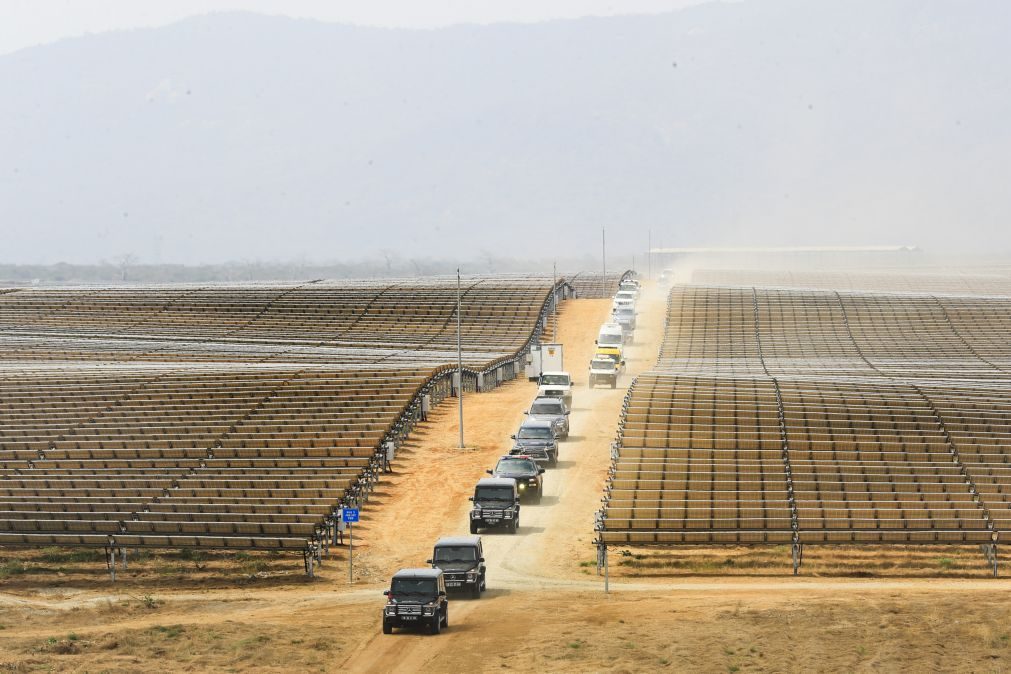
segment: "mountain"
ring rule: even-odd
[[[699,6],[667,14],[416,30],[375,29],[241,13],[208,14],[161,28],[90,35],[0,56],[0,262],[90,262],[130,254],[144,262],[199,263],[259,259],[347,260],[379,254],[472,260],[593,254],[599,247],[599,228],[607,225],[609,246],[616,251],[644,250],[649,228],[655,245],[909,243],[936,250],[1011,250],[1007,169],[1011,149],[1010,4],[999,0],[752,0]]]

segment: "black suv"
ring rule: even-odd
[[[531,497],[535,503],[539,503],[543,494],[543,474],[546,470],[539,466],[532,457],[521,455],[509,455],[500,458],[494,469],[486,472],[496,478],[512,478],[516,480],[518,491],[521,499],[525,496]]]
[[[391,634],[394,627],[409,627],[426,626],[431,634],[439,634],[444,627],[448,627],[448,603],[444,575],[441,569],[424,568],[399,570],[393,577],[390,590],[383,591],[388,600],[383,612],[383,634]]]
[[[520,508],[517,481],[511,478],[483,478],[476,484],[474,496],[469,499],[473,502],[473,507],[470,513],[470,534],[478,533],[479,528],[505,526],[511,534],[515,534],[519,525],[519,514]]]
[[[510,455],[524,455],[529,456],[539,463],[543,463],[553,466],[557,464],[558,458],[558,443],[553,424],[549,422],[527,419],[521,426],[515,435],[510,436],[515,442],[513,447],[510,451]]]
[[[568,438],[569,432],[569,411],[562,398],[550,397],[536,397],[532,403],[530,409],[525,412],[529,420],[550,422],[557,438],[562,439]]]
[[[461,589],[469,591],[472,598],[478,599],[486,588],[486,570],[480,536],[462,536],[460,537],[443,537],[436,542],[432,558],[428,563],[443,571],[447,590]]]

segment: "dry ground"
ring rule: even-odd
[[[566,361],[578,380],[570,440],[563,445],[560,466],[548,472],[542,505],[523,507],[519,534],[485,534],[490,591],[481,601],[451,600],[451,628],[440,637],[405,634],[383,636],[378,628],[383,582],[398,567],[422,564],[437,536],[466,532],[470,488],[504,449],[535,389],[523,380],[465,400],[466,449],[458,450],[455,405],[443,405],[412,439],[364,512],[356,533],[355,584],[349,585],[345,551],[335,554],[312,582],[301,575],[300,559],[284,555],[186,554],[135,554],[115,585],[108,583],[102,562],[86,550],[0,551],[0,670],[115,671],[292,671],[479,671],[521,669],[556,671],[958,671],[1001,672],[1007,668],[1011,627],[1007,606],[1011,582],[991,579],[977,550],[954,548],[808,550],[801,578],[791,577],[787,548],[692,549],[674,552],[614,551],[612,558],[612,593],[606,596],[593,566],[592,517],[597,510],[624,390],[585,389],[585,372],[595,331],[607,313],[609,301],[568,301],[561,313],[560,338],[566,345]],[[662,328],[664,297],[656,290],[645,297],[642,324],[628,358],[630,375],[648,368],[655,359]]]

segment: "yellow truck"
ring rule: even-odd
[[[625,362],[623,358],[623,348],[619,345],[615,346],[598,346],[594,355],[594,359],[604,357],[611,359],[615,363],[616,369],[620,372],[624,370]]]

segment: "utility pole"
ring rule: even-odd
[[[458,267],[457,274],[457,335],[458,369],[458,400],[459,422],[459,449],[465,449],[464,436],[463,392],[462,342],[461,302],[461,281],[460,270]]]

